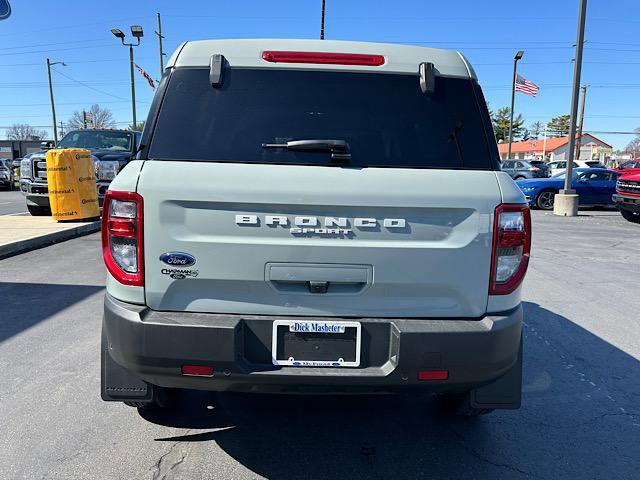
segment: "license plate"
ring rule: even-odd
[[[361,322],[347,321],[317,321],[277,320],[273,322],[272,341],[272,361],[274,365],[305,367],[356,367],[360,365],[361,338]]]

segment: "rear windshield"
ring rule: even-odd
[[[277,148],[264,148],[263,144],[280,144],[295,140],[338,140],[347,142],[351,155],[350,166],[464,169],[494,169],[472,80],[437,77],[434,94],[426,95],[421,92],[418,75],[254,69],[230,69],[225,71],[223,84],[219,89],[211,86],[208,69],[176,69],[171,76],[149,147],[148,157],[153,159],[288,164],[328,165],[331,161],[329,152],[303,152]]]

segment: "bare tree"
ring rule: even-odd
[[[624,151],[627,153],[631,153],[634,157],[638,155],[640,155],[640,128],[637,128],[634,130],[637,134],[637,136],[631,140],[631,142],[625,147]]]
[[[115,122],[112,114],[109,109],[100,107],[98,104],[93,104],[89,109],[84,111],[92,118],[92,122],[88,122],[86,126],[93,128],[111,128],[115,126]],[[85,127],[85,116],[82,111],[74,111],[73,115],[68,121],[68,127],[72,129],[82,128]]]
[[[38,130],[28,124],[14,124],[6,130],[7,139],[12,140],[41,140],[47,137],[47,131],[43,130]]]

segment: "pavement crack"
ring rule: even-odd
[[[179,465],[183,463],[188,455],[188,451],[176,452],[176,449],[184,442],[178,441],[172,443],[170,447],[157,461],[154,465],[148,469],[153,472],[152,480],[164,480],[170,478],[169,476]],[[184,433],[185,436],[191,432],[191,428]]]
[[[507,469],[513,472],[518,473],[527,477],[539,478],[543,478],[521,469],[516,466],[510,464],[495,462],[467,444],[463,436],[454,428],[451,426],[448,428],[452,431],[458,442],[466,452],[475,458],[494,467]]]

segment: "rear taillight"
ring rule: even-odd
[[[529,171],[534,172],[540,172],[541,170],[540,168],[536,167],[532,167],[528,169]]]
[[[139,194],[131,192],[107,191],[104,200],[102,218],[102,245],[104,262],[110,274],[119,282],[127,285],[144,286],[143,245],[143,203],[142,198]]]
[[[531,220],[528,206],[520,204],[499,204],[495,211],[491,269],[489,291],[489,295],[504,295],[513,292],[521,283],[526,272],[529,260],[531,243]]]
[[[381,55],[355,54],[345,53],[319,52],[272,51],[263,51],[262,58],[266,61],[274,63],[289,63],[322,64],[352,65],[373,66],[382,66],[385,62],[385,58]]]

